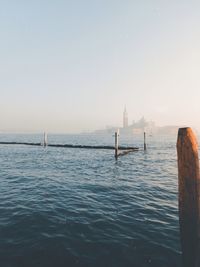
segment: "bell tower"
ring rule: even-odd
[[[123,114],[123,128],[129,127],[128,126],[128,114],[126,108],[126,106],[125,106]]]

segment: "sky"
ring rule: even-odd
[[[124,107],[126,105],[129,117],[129,122],[138,120],[143,116],[148,120],[153,120],[158,125],[185,125],[200,128],[200,2],[193,0],[87,0],[17,0],[0,0],[0,132],[38,132],[73,133],[105,128],[108,125],[121,126]]]

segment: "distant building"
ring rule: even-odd
[[[127,128],[128,126],[128,114],[126,108],[126,106],[125,106],[123,114],[123,128]]]
[[[125,106],[123,114],[123,127],[115,126],[107,126],[106,129],[99,130],[95,131],[95,133],[100,134],[111,134],[115,133],[118,129],[120,130],[120,134],[125,134],[138,135],[143,136],[145,130],[147,136],[151,137],[155,135],[177,135],[178,130],[179,126],[168,125],[160,127],[156,126],[155,122],[151,121],[147,121],[144,117],[142,117],[138,120],[133,121],[129,126],[128,121],[128,114]]]

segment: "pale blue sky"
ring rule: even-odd
[[[122,112],[126,103],[129,116],[129,121],[136,120],[143,116],[149,120],[155,120],[158,125],[171,124],[190,125],[200,129],[200,1],[154,0],[55,0],[0,0],[0,127],[0,131],[23,131],[76,132],[103,128],[107,125],[120,125],[122,121]]]

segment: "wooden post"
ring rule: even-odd
[[[178,132],[177,146],[178,162],[178,173],[179,195],[179,215],[180,229],[181,241],[183,257],[183,267],[199,267],[199,250],[200,218],[200,181],[199,166],[198,149],[198,145],[195,137],[193,133],[191,128],[180,128]]]
[[[44,144],[43,142],[44,146],[45,148],[48,144],[47,138],[47,134],[48,133],[44,132]]]
[[[144,132],[144,148],[145,152],[147,148],[146,145],[146,132]]]
[[[119,142],[118,141],[119,133],[119,129],[116,133],[115,131],[115,157],[117,160],[118,156],[118,148]]]

